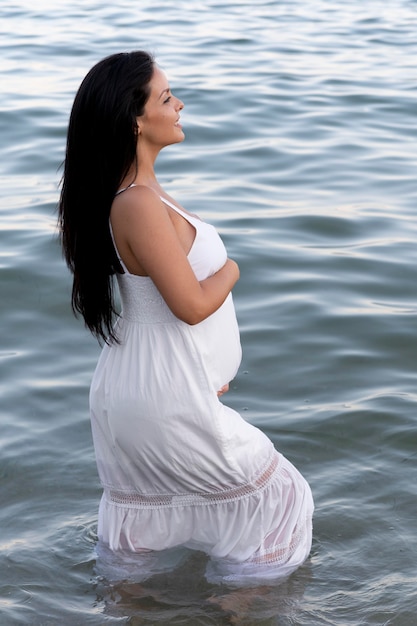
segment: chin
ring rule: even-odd
[[[182,137],[178,137],[174,139],[173,139],[169,142],[165,143],[161,148],[162,149],[171,145],[175,145],[183,142],[185,138],[185,137],[184,133]]]
[[[185,137],[185,135],[183,131],[181,131],[181,136],[177,138],[172,142],[175,143],[180,143],[184,141]]]

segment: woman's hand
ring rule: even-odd
[[[217,393],[218,398],[219,397],[221,396],[228,391],[229,391],[229,384],[227,384],[223,386],[222,387]]]

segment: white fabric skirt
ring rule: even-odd
[[[284,457],[274,450],[265,467],[251,482],[233,489],[210,494],[177,496],[140,496],[136,494],[109,490],[104,491],[99,510],[99,525],[98,568],[107,579],[121,578],[132,581],[140,582],[159,572],[174,569],[186,555],[186,549],[201,550],[210,556],[206,571],[208,582],[242,585],[272,581],[288,576],[306,560],[311,549],[313,501],[309,485],[294,466]]]

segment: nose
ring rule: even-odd
[[[182,110],[184,108],[184,104],[181,100],[177,98],[178,102],[177,101],[177,106],[178,110]]]

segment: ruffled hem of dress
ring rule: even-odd
[[[180,548],[202,551],[212,558],[207,570],[207,579],[212,582],[226,582],[230,584],[246,584],[244,580],[275,580],[287,576],[305,561],[311,549],[313,502],[310,488],[296,468],[280,454],[279,462],[269,478],[257,490],[236,500],[227,499],[202,506],[185,505],[154,507],[131,507],[108,501],[104,495],[100,506],[98,534],[101,542],[124,559],[121,553],[130,554],[132,558],[138,558],[138,570],[144,557],[152,562],[159,559],[168,550]]]

